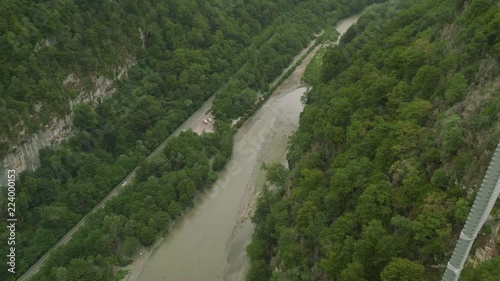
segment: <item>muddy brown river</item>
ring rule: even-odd
[[[240,128],[236,135],[232,158],[213,187],[200,197],[194,208],[178,221],[168,235],[139,268],[134,268],[133,277],[129,276],[126,280],[151,281],[243,281],[249,265],[245,249],[250,242],[254,227],[250,220],[255,204],[255,200],[264,181],[264,175],[261,169],[262,164],[283,161],[285,157],[288,138],[298,127],[300,113],[303,109],[300,99],[307,89],[296,83],[284,81],[290,85],[273,96]],[[339,22],[337,30],[342,34],[359,19],[359,14]]]

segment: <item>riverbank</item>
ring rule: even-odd
[[[299,116],[303,106],[299,100],[306,90],[301,80],[307,65],[322,45],[316,45],[313,50],[306,49],[307,56],[302,59],[303,51],[294,62],[301,60],[300,65],[274,90],[272,94],[259,110],[242,125],[236,134],[232,158],[212,188],[199,196],[194,208],[181,217],[171,228],[167,237],[159,239],[149,250],[141,249],[142,253],[135,257],[134,262],[126,268],[129,272],[124,281],[171,280],[217,280],[240,281],[244,280],[248,265],[245,248],[250,243],[253,230],[253,225],[249,219],[253,213],[259,192],[265,182],[265,174],[261,169],[262,164],[283,161],[286,154],[288,138],[298,127]],[[344,21],[353,23],[349,18]]]
[[[256,207],[257,200],[265,184],[266,172],[260,168],[265,164],[270,164],[276,162],[282,162],[286,155],[288,138],[298,127],[299,116],[302,109],[300,98],[306,91],[306,87],[301,87],[291,92],[283,92],[277,93],[276,98],[272,103],[277,103],[277,107],[270,103],[269,110],[281,106],[282,109],[287,107],[300,108],[300,110],[294,111],[285,118],[277,117],[269,127],[269,131],[263,140],[261,148],[256,158],[256,164],[253,169],[252,174],[245,186],[243,195],[238,208],[237,218],[230,241],[227,262],[228,267],[225,271],[223,280],[230,281],[241,281],[245,279],[246,273],[249,267],[249,261],[246,255],[246,248],[251,241],[254,226],[250,219],[254,212]],[[240,136],[244,138],[246,134]]]
[[[164,277],[148,273],[148,265],[157,255],[170,257],[171,253],[177,253],[184,257],[189,256],[189,252],[197,250],[208,252],[219,257],[219,274],[212,274],[211,280],[244,280],[245,273],[248,266],[245,249],[250,242],[253,231],[253,226],[249,219],[255,208],[255,204],[258,193],[255,186],[261,186],[264,179],[263,174],[260,168],[263,163],[269,163],[281,160],[285,154],[288,136],[296,129],[301,109],[300,98],[305,91],[303,87],[299,92],[272,97],[252,118],[241,127],[235,137],[235,156],[221,174],[220,179],[211,190],[201,194],[196,201],[195,206],[173,224],[166,237],[158,240],[150,249],[140,249],[141,255],[137,255],[133,263],[124,269],[130,270],[124,281],[158,280]],[[217,213],[216,219],[223,218],[225,222],[221,227],[224,231],[211,233],[213,221],[203,218],[204,214]],[[287,108],[291,108],[293,103],[299,110],[293,115],[280,116],[278,112],[282,112]],[[211,250],[208,241],[215,236],[219,238],[218,247],[219,251]],[[264,136],[259,140],[248,140],[248,136]],[[184,245],[167,249],[162,249],[168,244]],[[282,104],[280,110],[276,112],[271,110],[278,104]],[[198,246],[190,246],[191,243],[198,243]],[[225,212],[230,208],[235,212]],[[159,268],[163,267],[162,263],[158,263]],[[202,265],[208,261],[199,261]],[[205,265],[205,269],[214,267]],[[290,103],[282,103],[289,99]],[[176,263],[172,260],[169,264]]]
[[[241,228],[253,232],[253,227],[249,219],[255,208],[259,188],[255,188],[256,183],[260,183],[256,186],[262,186],[266,175],[259,169],[252,172],[252,180],[248,183],[237,214],[237,223],[234,229]],[[297,88],[300,86],[300,80],[307,64],[317,51],[319,46],[314,47],[317,39],[316,38],[302,51],[296,56],[290,66],[284,70],[283,74],[274,81],[271,86],[275,86],[286,72],[292,68],[299,60],[303,58],[304,54],[308,54],[302,62],[289,77],[284,80],[273,93],[273,95],[270,99],[280,96],[294,87]],[[165,237],[161,237],[150,247],[141,247],[132,259],[133,263],[121,269],[128,271],[127,275],[121,280],[128,281],[137,281],[147,262],[156,251],[165,241]],[[248,124],[251,123],[252,116],[239,130],[235,137],[235,142],[241,141],[244,136],[248,131]],[[271,160],[263,155],[272,155],[276,149],[267,151],[269,153],[259,153],[259,168],[263,163],[267,163]],[[250,242],[251,234],[243,243],[244,246],[242,250],[245,262],[241,263],[241,269],[248,266],[245,248]],[[180,220],[185,220],[190,211],[173,222],[166,234],[169,235],[170,231],[175,227]],[[196,200],[195,205],[199,205],[203,201],[206,194],[200,194]],[[193,130],[198,133],[202,133],[202,128]],[[228,274],[234,274],[234,269],[229,269]],[[238,248],[239,243],[232,246]],[[233,232],[232,236],[237,238],[235,233]],[[269,99],[263,107],[271,101]],[[280,157],[284,158],[284,151]],[[310,52],[311,46],[315,48]],[[286,88],[280,86],[286,84]],[[291,134],[290,132],[285,136],[287,137]],[[235,281],[240,279],[231,279]]]

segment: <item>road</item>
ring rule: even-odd
[[[86,215],[62,238],[48,251],[27,271],[17,280],[20,281],[24,281],[29,279],[34,274],[35,274],[47,259],[51,252],[68,242],[72,236],[84,223],[86,218],[97,210],[105,205],[107,201],[118,194],[120,190],[134,178],[137,170],[137,167],[127,176],[103,199]],[[202,121],[205,114],[212,106],[215,95],[214,94],[195,112],[187,119],[155,149],[152,153],[148,155],[147,159],[152,158],[162,150],[169,139],[180,134],[185,129],[192,129]]]
[[[17,280],[19,281],[23,281],[27,280],[38,271],[40,267],[48,257],[52,251],[65,244],[70,240],[72,235],[82,226],[87,216],[103,206],[111,198],[117,195],[120,190],[134,177],[137,170],[137,167],[126,177],[103,199],[85,216],[62,238],[46,253],[27,271]],[[152,152],[147,158],[148,159],[154,157],[158,152],[162,150],[168,140],[173,137],[179,135],[182,130],[191,128],[192,130],[198,122],[202,122],[206,112],[212,107],[213,101],[217,92],[216,92],[195,112],[187,119]],[[236,75],[242,70],[246,64],[245,62],[232,76]],[[266,42],[267,42],[273,38],[275,34],[273,34]]]
[[[130,281],[140,281],[161,280],[168,281],[191,280],[208,280],[241,281],[245,279],[249,264],[245,249],[250,243],[254,229],[250,218],[255,208],[260,188],[264,185],[265,177],[260,166],[265,163],[283,162],[286,158],[288,138],[298,127],[300,114],[304,106],[301,102],[301,98],[307,88],[301,86],[301,79],[306,67],[320,46],[315,46],[314,41],[300,53],[290,65],[294,68],[296,61],[303,61],[265,102],[239,129],[234,137],[233,153],[225,168],[219,174],[218,180],[195,201],[193,207],[177,221],[163,240],[158,241],[152,249],[144,251],[144,255],[134,261],[134,266],[128,267],[129,273],[125,280]],[[339,22],[337,29],[346,29],[357,21],[360,15],[355,15]],[[288,67],[283,73],[288,72]]]

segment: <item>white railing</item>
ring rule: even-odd
[[[499,143],[493,156],[487,171],[465,224],[450,260],[447,265],[447,268],[443,276],[442,281],[457,281],[468,257],[474,241],[482,227],[488,218],[495,203],[500,194],[500,143]]]

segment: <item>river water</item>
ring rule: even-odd
[[[225,169],[219,174],[219,179],[209,191],[202,195],[195,205],[173,228],[162,243],[147,260],[136,280],[141,281],[243,281],[249,265],[245,249],[250,242],[254,227],[249,218],[254,208],[259,186],[263,185],[264,175],[261,169],[262,164],[284,160],[288,138],[298,127],[300,113],[303,109],[300,99],[307,87],[284,87],[282,92],[276,93],[236,132],[232,158]],[[358,15],[341,21],[336,29],[342,34],[359,19]]]

